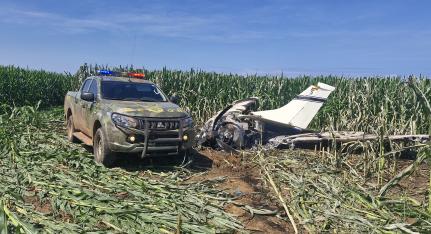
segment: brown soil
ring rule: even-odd
[[[239,155],[233,155],[223,152],[206,149],[199,152],[195,162],[195,167],[207,170],[203,175],[195,175],[188,180],[193,181],[199,181],[221,177],[227,178],[216,186],[233,195],[242,195],[235,201],[238,203],[226,205],[225,210],[238,218],[243,224],[245,228],[253,233],[293,233],[293,229],[289,222],[282,208],[277,201],[271,194],[273,194],[264,183],[259,170],[256,166],[249,163]],[[395,187],[389,190],[387,197],[394,197],[407,196],[415,199],[421,203],[425,202],[428,197],[428,193],[430,172],[428,163],[421,163],[413,174],[404,179]],[[386,182],[391,178],[414,162],[414,159],[398,159],[395,172],[394,174],[385,174]],[[274,211],[278,211],[282,218],[272,215],[252,215],[245,206],[247,205],[257,209],[265,209]]]
[[[420,164],[412,174],[402,179],[398,184],[391,188],[387,191],[386,196],[394,198],[402,196],[412,198],[421,203],[427,202],[429,192],[430,180],[430,167],[429,162],[425,161],[421,164]],[[378,185],[377,180],[377,174],[373,173],[373,177],[369,178],[366,184],[371,191],[374,187],[375,189],[374,193],[378,193],[381,186],[382,186],[388,182],[403,170],[414,163],[416,159],[415,157],[404,157],[396,160],[395,170],[392,169],[394,161],[387,162],[387,166],[388,165],[383,174],[383,178],[382,184]],[[353,165],[361,163],[362,157],[358,155],[357,157],[352,157],[349,160],[350,164]],[[363,171],[359,169],[358,172],[363,174]]]
[[[428,194],[430,174],[429,166],[427,163],[423,163],[417,167],[415,171],[411,175],[406,178],[402,179],[399,184],[390,190],[386,195],[390,197],[394,197],[407,196],[416,200],[421,203],[426,202],[428,198]],[[401,171],[410,165],[415,161],[412,160],[398,160],[397,163],[397,173]]]
[[[52,207],[49,201],[42,201],[36,196],[24,196],[24,201],[29,204],[33,204],[33,208],[38,212],[42,213],[43,214],[51,214],[52,212]]]
[[[241,156],[212,150],[201,150],[195,160],[195,168],[208,170],[202,175],[197,175],[190,178],[188,182],[201,181],[207,179],[211,179],[223,177],[226,178],[215,186],[229,193],[233,196],[238,196],[234,204],[230,203],[225,206],[225,210],[239,219],[243,224],[246,230],[252,233],[289,233],[293,230],[290,225],[282,207],[278,205],[276,200],[270,196],[270,192],[265,186],[258,168],[241,160]],[[282,218],[278,217],[274,214],[265,215],[261,214],[251,214],[249,207],[256,209],[263,209],[272,211],[279,214]]]

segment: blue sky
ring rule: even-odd
[[[113,65],[124,65],[131,64],[149,69],[159,69],[163,67],[186,70],[196,68],[211,71],[247,74],[285,74],[289,76],[331,74],[352,76],[424,74],[431,77],[431,1],[396,0],[386,1],[343,1],[327,0],[323,1],[241,0],[130,1],[86,0],[67,1],[49,0],[28,1],[0,0],[0,65],[14,64],[31,68],[75,72],[83,62]]]

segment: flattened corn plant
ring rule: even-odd
[[[274,151],[266,154],[260,153],[255,162],[262,167],[262,174],[270,187],[275,187],[279,197],[280,202],[285,204],[299,228],[311,233],[427,233],[431,228],[431,213],[427,211],[427,202],[420,202],[401,192],[389,197],[378,196],[378,189],[363,181],[356,171],[350,167],[346,157],[343,161],[342,170],[333,164],[328,162],[327,157],[335,157],[327,152],[315,153],[311,151],[287,150],[283,151]],[[419,154],[430,154],[430,148],[426,147],[421,149]],[[359,157],[353,155],[349,157]]]
[[[107,169],[94,163],[91,155],[79,145],[69,143],[65,138],[60,108],[50,112],[41,112],[32,107],[12,108],[2,104],[0,111],[0,232],[8,230],[13,232],[32,233],[39,231],[50,233],[114,232],[143,233],[174,233],[178,231],[186,233],[201,233],[230,232],[241,229],[241,225],[232,217],[223,211],[223,204],[231,198],[225,193],[213,188],[213,181],[208,180],[192,184],[184,184],[182,177],[187,175],[187,171],[175,170],[163,173],[152,172],[157,176],[157,180],[138,172],[129,172],[119,168]]]

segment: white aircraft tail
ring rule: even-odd
[[[252,114],[271,121],[277,122],[294,126],[301,128],[307,128],[309,124],[322,106],[335,87],[322,83],[318,83],[317,87],[313,85],[309,87],[286,105],[278,109],[262,111],[252,112]]]

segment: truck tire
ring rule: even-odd
[[[102,164],[106,167],[112,167],[116,160],[116,156],[115,153],[110,150],[103,131],[102,132],[102,128],[98,128],[93,138],[93,149],[94,159],[97,163],[101,163]]]
[[[77,143],[80,141],[73,135],[75,131],[75,130],[73,122],[73,117],[71,114],[67,119],[67,137],[68,141],[73,143]]]

